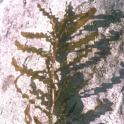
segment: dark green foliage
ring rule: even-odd
[[[111,23],[116,23],[121,22],[121,19],[124,18],[124,15],[122,11],[118,10],[112,10],[111,14],[108,15],[104,14],[97,15],[93,17],[93,20],[91,25],[86,25],[84,26],[85,30],[91,31],[95,31],[93,30],[97,31],[99,27],[106,27],[106,28],[110,26]]]
[[[81,113],[81,111],[78,106],[76,102],[80,100],[80,98],[78,94],[79,90],[85,85],[87,84],[87,81],[84,81],[84,78],[82,74],[76,71],[71,69],[72,66],[76,64],[80,63],[81,59],[82,59],[88,56],[89,52],[92,52],[92,48],[88,47],[90,41],[96,40],[95,39],[98,34],[97,32],[92,32],[85,36],[85,37],[75,41],[68,42],[71,38],[74,33],[75,33],[86,24],[95,13],[97,9],[93,8],[89,9],[90,10],[84,13],[76,14],[75,15],[73,8],[70,3],[66,8],[64,18],[60,21],[50,12],[46,12],[44,8],[43,8],[38,4],[39,11],[40,10],[43,14],[43,15],[48,17],[52,26],[53,31],[47,34],[42,33],[39,33],[21,32],[21,35],[27,38],[39,38],[37,39],[45,38],[46,40],[47,41],[51,43],[50,51],[46,52],[42,50],[44,49],[38,49],[34,47],[26,45],[21,44],[20,42],[16,41],[15,44],[18,50],[20,50],[24,52],[31,52],[32,54],[37,53],[35,54],[42,56],[40,57],[44,57],[46,64],[46,69],[41,71],[35,71],[26,67],[25,67],[18,65],[15,58],[12,59],[12,64],[15,68],[15,70],[20,72],[22,76],[23,75],[26,74],[27,76],[31,78],[31,82],[30,86],[31,88],[30,93],[35,96],[37,97],[35,98],[41,100],[41,105],[45,105],[46,107],[47,108],[43,108],[39,105],[35,105],[35,100],[31,99],[29,95],[25,93],[23,93],[17,84],[18,77],[15,84],[17,89],[17,91],[21,93],[23,98],[27,98],[29,102],[29,105],[26,107],[25,112],[25,116],[26,114],[25,120],[27,124],[31,124],[32,118],[36,124],[43,123],[36,117],[31,118],[30,114],[30,104],[33,104],[34,104],[35,108],[39,109],[47,115],[49,124],[53,124],[53,116],[57,117],[56,123],[61,124],[66,124],[68,119],[69,118],[73,115],[71,114],[74,113],[77,115],[78,112]],[[47,88],[48,92],[46,93],[40,89],[37,89],[37,87],[35,83],[34,79],[38,79],[38,80],[43,82]],[[72,62],[68,63],[67,58],[67,57],[70,52],[76,52],[77,56]],[[60,63],[60,67],[56,67],[56,61]],[[58,71],[59,73],[60,71],[61,79],[59,79]],[[82,106],[81,101],[80,103],[80,108]],[[75,98],[75,101],[71,98]],[[72,104],[71,106],[70,104],[70,100]]]

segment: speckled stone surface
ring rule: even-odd
[[[99,41],[101,42],[97,44],[99,51],[104,51],[100,54],[106,54],[106,57],[100,58],[97,64],[86,67],[82,70],[84,77],[89,80],[88,85],[81,89],[79,93],[83,106],[82,114],[85,114],[84,119],[70,120],[71,124],[124,124],[124,61],[124,4],[124,0],[88,0],[71,0],[66,1],[71,2],[75,9],[80,12],[94,5],[97,8],[96,19],[100,19],[104,21],[98,21],[95,26],[94,29],[99,31],[100,37]],[[32,45],[38,48],[49,49],[49,44],[45,43],[46,42],[41,43],[36,40],[28,40],[21,36],[20,33],[22,31],[28,31],[39,32],[41,31],[46,32],[51,30],[51,25],[49,24],[49,20],[45,17],[38,11],[37,4],[38,3],[42,4],[48,11],[50,7],[52,11],[59,19],[63,18],[66,0],[9,0],[0,0],[0,63],[0,124],[25,124],[24,117],[24,109],[27,103],[16,90],[14,83],[15,79],[19,74],[19,72],[16,72],[14,68],[11,64],[12,57],[14,56],[19,64],[23,64],[26,57],[29,56],[29,59],[27,63],[28,67],[35,69],[39,68],[44,67],[44,60],[40,59],[37,55],[32,56],[32,54],[22,52],[17,50],[14,43],[17,39],[24,44]],[[21,79],[26,85],[20,82],[20,86],[24,88],[25,91],[28,86],[28,82],[31,81],[25,76]],[[109,49],[107,43],[109,37],[111,41],[109,54],[106,49]],[[97,104],[101,104],[101,108],[96,109]],[[86,114],[87,112],[93,110],[94,112],[90,114]],[[92,28],[86,27],[86,30],[91,30]],[[109,17],[112,17],[112,20],[109,20]],[[79,4],[84,3],[84,6],[82,5]],[[107,15],[113,15],[111,16],[105,16]],[[43,119],[44,123],[45,124],[45,120]],[[118,11],[118,13],[115,12]]]

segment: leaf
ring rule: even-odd
[[[57,30],[56,28],[57,35],[61,42],[61,39],[62,41],[64,37],[66,37],[68,25],[69,24],[73,23],[73,22],[75,18],[75,13],[73,11],[73,7],[72,9],[71,3],[67,6],[66,7],[65,14],[63,19],[59,22],[59,26]]]
[[[82,59],[87,57],[90,52],[92,52],[92,49],[90,48],[87,49],[86,48],[84,52],[80,52],[74,60],[68,64],[63,63],[62,65],[61,63],[61,65],[57,70],[56,72],[64,70],[67,68],[73,68],[73,66],[74,66],[80,62],[81,60]]]
[[[38,33],[26,32],[21,32],[21,34],[22,36],[30,39],[35,39],[33,38],[39,39],[44,38],[48,39],[50,37],[48,35],[41,32],[42,33]]]
[[[73,26],[67,29],[67,33],[69,36],[73,34],[75,32],[80,28],[86,24],[94,14],[95,14],[96,10],[95,8],[91,8],[88,12],[79,14],[77,17],[80,17],[74,22]]]
[[[43,15],[47,16],[49,18],[53,17],[52,16],[50,13],[46,12],[44,8],[42,8],[40,4],[37,4],[37,6],[40,12],[41,10],[43,14]]]
[[[63,37],[67,37],[68,36],[69,37],[74,33],[80,28],[85,25],[86,22],[89,21],[90,18],[96,13],[96,9],[95,8],[91,8],[88,12],[84,13],[83,13],[76,15],[72,14],[74,15],[69,15],[69,18],[68,15],[65,15],[65,17],[61,22],[61,26],[59,30],[59,35],[62,37],[59,37],[63,39]],[[70,25],[67,25],[68,24]]]
[[[98,34],[97,32],[93,32],[91,33],[86,36],[84,37],[86,38],[83,38],[78,41],[73,42],[69,43],[64,43],[60,45],[62,46],[59,46],[58,51],[58,55],[59,53],[60,52],[69,51],[70,52],[75,50],[75,48],[80,48],[82,44],[83,45],[87,45],[89,41],[90,43],[91,40],[95,40],[95,39]]]
[[[50,23],[54,26],[52,27],[56,26],[53,24],[58,23],[58,19],[53,15],[52,15],[51,11],[50,13],[45,11],[45,9],[40,6],[42,5],[38,4],[37,3],[37,7],[39,8],[39,12],[40,10],[43,14],[44,15],[46,16],[50,19]]]
[[[80,39],[79,41],[70,43],[68,46],[68,48],[74,50],[74,49],[79,47],[84,44],[85,45],[86,43],[87,45],[89,41],[94,40],[95,40],[95,39],[98,34],[97,32],[93,32],[89,34],[84,38]]]
[[[18,50],[22,50],[24,53],[25,51],[31,53],[29,52],[36,53],[38,55],[42,56],[43,57],[47,57],[49,55],[48,52],[43,51],[40,47],[40,49],[37,49],[37,48],[26,45],[21,44],[20,42],[16,40],[15,43],[16,46]]]
[[[76,29],[80,28],[80,27],[86,23],[91,17],[93,17],[96,12],[96,8],[91,8],[88,12],[77,15],[80,16],[79,18],[75,23]]]
[[[29,98],[28,94],[22,92],[21,88],[19,88],[17,82],[21,75],[17,77],[15,81],[15,87],[17,91],[17,92],[21,94],[23,98],[29,99]]]
[[[22,74],[26,74],[27,76],[31,76],[33,80],[34,79],[40,79],[38,80],[43,81],[45,78],[45,76],[39,75],[43,72],[41,71],[34,71],[31,69],[27,69],[25,66],[24,68],[18,65],[15,59],[16,58],[12,58],[12,64],[15,68],[15,70],[20,72]]]

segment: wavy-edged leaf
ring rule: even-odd
[[[96,13],[96,8],[91,8],[88,12],[84,13],[79,13],[81,14],[75,15],[74,16],[73,12],[72,10],[72,15],[69,15],[65,14],[64,19],[59,23],[61,24],[59,30],[59,34],[57,34],[61,36],[59,37],[63,39],[63,38],[68,36],[69,37],[74,33],[80,28],[85,25],[85,23],[89,21],[92,16]]]
[[[40,33],[36,32],[38,33],[28,32],[21,32],[21,34],[22,36],[30,39],[35,39],[33,38],[38,39],[44,38],[48,39],[50,37],[48,35],[41,32]]]
[[[14,83],[15,83],[15,87],[17,91],[17,92],[21,94],[23,98],[29,99],[29,95],[25,93],[23,93],[20,87],[19,88],[17,83],[18,79],[23,75],[19,75],[16,79]]]
[[[70,35],[77,31],[77,30],[86,24],[91,18],[92,17],[93,17],[96,12],[96,8],[91,8],[88,12],[84,13],[78,15],[79,18],[74,22],[73,26],[67,29],[67,34]]]
[[[49,53],[48,55],[48,52],[42,50],[41,48],[39,49],[36,48],[31,46],[21,44],[20,42],[16,40],[15,43],[16,46],[18,50],[22,50],[23,52],[27,52],[31,53],[29,52],[36,53],[36,54],[41,56],[44,57],[48,57]]]
[[[66,37],[67,31],[69,25],[67,24],[72,24],[75,19],[75,12],[74,14],[73,9],[70,3],[67,7],[66,5],[66,9],[65,12],[64,17],[59,23],[59,28],[55,31],[57,32],[57,36],[58,36],[60,40],[64,38],[62,37]]]
[[[97,32],[93,32],[85,36],[85,38],[82,38],[78,41],[73,42],[69,43],[61,43],[59,47],[58,48],[58,55],[59,53],[59,52],[68,51],[70,52],[75,50],[75,48],[80,48],[82,44],[83,45],[87,45],[91,40],[95,40],[96,36],[98,36],[98,33]]]
[[[51,23],[51,24],[58,23],[58,19],[53,15],[52,15],[51,11],[49,14],[49,12],[45,12],[47,11],[43,8],[42,8],[40,4],[37,4],[37,6],[40,12],[41,11],[42,12],[44,16],[46,16],[50,19]]]
[[[68,64],[62,63],[60,67],[58,68],[56,72],[61,71],[59,70],[63,70],[67,68],[71,68],[75,65],[81,61],[81,59],[86,58],[91,51],[92,53],[92,48],[85,48],[85,50],[79,53],[75,59],[73,61]]]
[[[89,44],[87,43],[91,41],[91,40],[95,40],[96,36],[98,36],[98,33],[97,32],[93,32],[91,33],[86,36],[84,37],[86,38],[83,38],[76,42],[73,42],[69,43],[68,48],[70,50],[74,50],[76,48],[82,47],[80,46],[84,44],[85,45]]]
[[[43,15],[48,16],[46,17],[51,18],[52,15],[48,12],[45,12],[47,11],[43,8],[42,8],[40,4],[37,4],[37,6],[40,12],[41,10],[43,14]]]
[[[27,76],[31,76],[33,80],[34,79],[40,79],[38,80],[43,81],[46,77],[43,75],[41,75],[43,71],[34,71],[31,69],[27,69],[26,67],[22,67],[18,65],[15,58],[12,58],[12,64],[15,68],[15,70],[20,72],[22,74],[26,74]]]
[[[77,15],[79,16],[79,18],[75,23],[76,28],[79,28],[83,25],[90,19],[93,17],[96,12],[96,8],[91,8],[88,12]]]

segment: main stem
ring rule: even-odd
[[[50,100],[51,98],[50,102],[51,100],[50,105],[51,103],[50,108],[50,113],[49,124],[53,124],[53,115],[55,100],[55,89],[56,91],[55,86],[55,75],[56,71],[55,73],[56,69],[56,63],[55,65],[56,59],[55,54],[56,52],[55,47],[56,47],[55,43],[53,43],[51,49],[50,48],[51,56],[51,63],[52,67],[51,72],[52,76],[52,80],[50,88],[50,93],[51,97]]]

